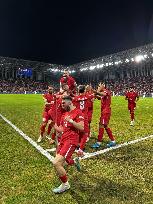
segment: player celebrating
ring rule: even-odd
[[[101,99],[101,115],[99,125],[99,129],[98,140],[94,145],[93,143],[92,148],[99,148],[101,146],[102,138],[103,140],[104,129],[105,129],[111,141],[111,142],[107,144],[107,147],[111,147],[116,145],[116,143],[113,135],[111,130],[108,126],[111,114],[111,94],[109,90],[105,88],[105,84],[101,83],[100,83],[98,87],[98,89],[95,93],[98,99]]]
[[[89,130],[90,131],[90,125],[92,120],[93,110],[93,106],[94,98],[95,98],[94,94],[92,90],[92,86],[91,85],[87,85],[86,88],[86,94],[89,99],[88,108],[88,116]],[[90,134],[90,132],[88,133]]]
[[[79,95],[75,96],[73,100],[74,105],[79,109],[81,110],[84,115],[84,132],[80,132],[80,147],[78,152],[78,156],[83,156],[83,151],[85,147],[85,145],[87,141],[88,135],[89,137],[89,132],[88,117],[89,100],[89,96],[87,95],[86,95],[85,91],[85,87],[84,85],[80,85],[78,88]]]
[[[53,189],[54,194],[55,193],[61,193],[69,189],[70,187],[64,166],[65,161],[66,163],[71,165],[78,161],[79,160],[75,161],[71,158],[79,142],[79,136],[78,131],[83,131],[84,129],[84,118],[82,112],[74,106],[72,102],[72,98],[69,96],[65,96],[62,100],[62,106],[64,110],[65,108],[66,113],[62,116],[61,121],[61,125],[59,126],[58,127],[56,123],[54,127],[58,132],[62,133],[60,144],[58,147],[55,159],[54,158],[53,164],[59,177],[62,182],[62,184],[57,188]]]
[[[134,90],[133,86],[131,86],[129,91],[127,92],[125,96],[125,100],[128,100],[128,109],[130,113],[131,118],[131,122],[130,125],[133,126],[134,124],[134,112],[136,107],[136,103],[139,99],[139,97],[138,93]]]
[[[63,84],[62,88],[63,88],[62,92],[59,92],[55,94],[55,101],[53,106],[49,111],[48,113],[50,117],[54,124],[56,123],[58,127],[60,124],[61,118],[63,114],[64,112],[65,114],[65,111],[62,107],[62,97],[64,96],[66,96],[70,95],[69,90],[69,89],[68,85],[64,84]],[[50,144],[54,143],[56,135],[56,131],[54,131],[54,133],[52,135],[52,139],[50,140]],[[57,143],[60,139],[58,136],[57,140],[58,139]]]
[[[50,119],[50,117],[48,113],[51,108],[53,107],[55,99],[55,96],[53,94],[53,87],[49,86],[48,87],[48,93],[43,95],[43,97],[45,104],[43,115],[43,121],[40,128],[40,135],[37,141],[38,143],[41,142],[44,137],[45,129],[47,125],[48,124],[48,128],[47,135],[49,135],[51,131],[53,125],[52,121],[49,121]],[[48,123],[49,122],[49,125]]]
[[[67,84],[71,93],[75,94],[76,90],[76,87],[77,85],[74,78],[73,77],[69,75],[69,71],[65,70],[64,71],[63,76],[60,80],[60,89],[61,93],[63,89],[62,90],[62,85],[65,84]]]

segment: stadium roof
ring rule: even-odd
[[[27,68],[27,67],[39,72],[52,72],[54,73],[63,72],[64,69],[68,69],[71,73],[75,73],[77,71],[81,71],[81,72],[85,71],[100,70],[110,67],[118,66],[122,65],[122,66],[133,63],[140,63],[140,62],[153,59],[153,43],[139,47],[112,54],[97,58],[86,61],[72,65],[68,66],[53,64],[36,61],[32,61],[26,60],[7,57],[0,57],[0,66],[1,68],[10,69]]]

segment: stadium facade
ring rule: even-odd
[[[4,57],[0,57],[0,79],[13,79],[24,76],[19,76],[19,69],[24,69],[28,68],[32,69],[33,74],[29,77],[34,80],[39,81],[53,81],[57,82],[64,69],[69,69],[71,73],[76,79],[77,83],[95,83],[103,80],[109,80],[111,79],[116,80],[123,79],[131,77],[148,76],[153,76],[153,44],[150,44],[143,46],[121,52],[90,60],[76,64],[66,67],[67,66],[45,63],[41,62],[33,61],[18,59]]]

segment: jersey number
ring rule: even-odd
[[[80,101],[80,110],[83,110],[84,108],[85,101],[84,103],[84,101]]]

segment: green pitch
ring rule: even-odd
[[[135,144],[127,146],[93,158],[81,161],[82,168],[82,172],[78,173],[74,167],[68,168],[69,181],[71,185],[71,189],[67,192],[60,195],[56,195],[52,193],[51,189],[60,184],[58,179],[50,162],[26,141],[13,129],[0,118],[0,203],[5,204],[50,204],[54,203],[69,204],[82,204],[86,203],[109,204],[149,204],[153,203],[153,196],[152,192],[153,180],[153,173],[152,169],[153,163],[153,154],[152,150],[153,140],[151,139]],[[110,125],[118,143],[122,143],[153,134],[153,99],[149,98],[141,99],[137,103],[135,127],[130,127],[130,117],[127,108],[127,101],[122,97],[114,97],[112,100],[112,115]],[[42,118],[41,117],[43,102],[41,95],[0,95],[0,113],[13,123],[31,138],[36,141],[39,135],[39,129]],[[89,153],[93,151],[90,147],[92,143],[96,141],[100,108],[100,102],[95,100],[92,130],[94,133],[86,148]],[[51,148],[47,140],[40,144],[45,148]],[[107,135],[105,135],[103,145],[101,149],[105,148],[107,142],[109,141]]]

